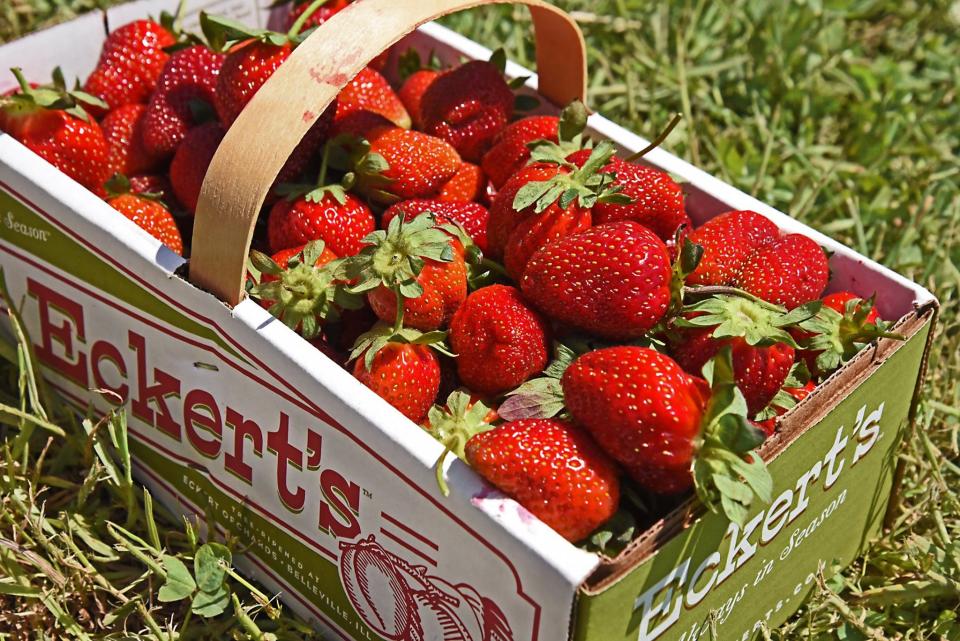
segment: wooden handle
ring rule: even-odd
[[[257,92],[227,132],[206,173],[196,212],[189,272],[190,281],[233,306],[243,298],[246,263],[255,224],[265,198],[283,164],[320,114],[335,98],[341,89],[375,57],[425,22],[466,8],[495,3],[521,3],[529,6],[535,30],[540,94],[558,106],[586,97],[586,49],[582,34],[574,21],[565,13],[542,0],[359,0],[333,16],[299,45],[285,62]]]

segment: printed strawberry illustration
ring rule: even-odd
[[[417,131],[405,129],[374,120],[355,130],[362,136],[344,144],[346,159],[340,163],[341,167],[356,174],[356,190],[375,203],[390,204],[401,200],[435,197],[460,169],[462,162],[456,150],[443,140]],[[378,115],[359,112],[367,117],[382,118]]]
[[[184,139],[190,129],[211,119],[216,92],[216,82],[225,56],[202,44],[195,44],[174,52],[164,66],[157,81],[157,86],[148,103],[143,126],[143,141],[145,149],[153,156],[165,158],[173,154]]]
[[[212,121],[191,129],[177,148],[169,169],[170,182],[175,196],[191,214],[195,212],[204,178],[215,153],[226,132],[219,122]]]
[[[793,366],[797,344],[788,330],[811,318],[818,311],[819,305],[805,306],[788,313],[782,308],[738,295],[717,295],[688,306],[684,310],[687,318],[678,318],[673,324],[683,328],[674,339],[671,352],[676,361],[690,374],[699,375],[707,362],[715,357],[724,346],[731,347],[734,378],[745,398],[749,417],[755,416],[771,402],[784,385]]]
[[[640,486],[656,493],[669,494],[695,487],[702,503],[712,511],[722,511],[734,522],[743,524],[755,496],[767,504],[771,500],[772,482],[763,462],[754,450],[765,438],[763,433],[748,421],[746,403],[734,380],[729,350],[724,350],[704,370],[711,382],[690,375],[668,356],[648,348],[622,346],[596,350],[582,355],[566,369],[561,382],[568,409],[576,422],[584,427],[610,456],[619,462]]]
[[[548,358],[550,329],[546,322],[524,299],[517,288],[501,285],[492,285],[477,290],[469,295],[457,311],[450,324],[449,341],[456,358],[457,370],[460,381],[470,389],[487,396],[493,396],[514,388],[545,368]]]
[[[108,161],[111,172],[130,176],[138,174],[147,174],[157,170],[159,164],[158,159],[150,154],[143,145],[143,120],[146,109],[145,104],[131,103],[111,110],[101,122],[101,127],[108,146]]]
[[[86,112],[85,106],[90,105],[106,108],[101,100],[82,91],[68,91],[62,73],[58,68],[54,72],[54,82],[50,85],[32,87],[23,76],[20,69],[14,68],[13,72],[19,84],[19,91],[0,97],[0,130],[7,132],[26,147],[89,190],[99,195],[105,194],[103,184],[109,177],[108,146],[101,128]]]
[[[400,202],[390,206],[383,214],[381,221],[381,227],[386,228],[394,217],[402,213],[406,222],[410,222],[422,213],[431,212],[434,216],[437,224],[441,225],[454,223],[462,227],[465,232],[481,251],[485,251],[487,247],[486,235],[489,212],[483,205],[473,202],[450,202],[437,199],[414,199]]]
[[[528,116],[507,125],[495,138],[490,149],[484,154],[481,165],[494,187],[500,189],[508,179],[528,163],[531,153],[530,144],[542,140],[559,144],[558,131],[560,120],[557,116]]]
[[[455,237],[457,230],[438,226],[433,216],[427,213],[419,216],[409,223],[399,216],[393,217],[386,230],[375,230],[363,240],[365,246],[360,253],[346,261],[343,274],[354,284],[353,291],[366,294],[371,307],[378,317],[387,322],[392,322],[397,333],[405,326],[425,331],[435,330],[446,326],[467,295],[467,275],[463,246]]]
[[[747,261],[733,284],[766,301],[792,309],[820,297],[828,283],[830,274],[827,256],[823,249],[813,240],[800,234],[789,234],[760,247]]]
[[[872,298],[864,300],[852,292],[840,291],[822,298],[823,305],[818,314],[802,323],[792,332],[802,348],[799,353],[812,374],[823,379],[858,353],[863,347],[879,338],[890,338],[903,341],[903,336],[889,331],[888,324],[881,319]]]
[[[201,24],[209,41],[220,48],[230,43],[239,43],[231,47],[223,62],[217,81],[214,105],[221,121],[229,128],[260,88],[285,61],[303,38],[301,32],[304,24],[318,4],[314,1],[285,34],[261,29],[254,29],[227,18],[201,13]],[[292,180],[305,168],[315,152],[327,138],[334,115],[338,108],[335,103],[323,112],[291,154],[278,174],[276,184]]]
[[[174,45],[177,41],[172,32],[174,18],[165,13],[161,20],[165,25],[148,19],[138,20],[119,27],[108,35],[104,42],[97,65],[83,86],[86,92],[99,98],[112,110],[131,104],[146,103],[156,87],[159,76],[169,57],[165,49]],[[102,116],[104,110],[96,110],[93,115]]]
[[[713,218],[691,232],[688,239],[704,248],[703,256],[698,267],[689,277],[688,284],[721,286],[730,285],[739,275],[744,265],[757,249],[778,237],[779,231],[775,224],[760,214],[750,211],[731,211]]]
[[[379,114],[391,121],[396,126],[407,129],[411,128],[411,119],[403,103],[394,91],[386,79],[376,70],[366,67],[344,87],[338,95],[335,122],[359,111],[366,111]]]
[[[571,423],[554,419],[527,419],[505,423],[471,436],[463,448],[463,458],[485,479],[515,500],[566,539],[572,542],[580,541],[612,517],[618,508],[620,497],[619,469],[586,432]]]
[[[123,176],[118,174],[105,184],[108,194],[107,203],[116,210],[167,246],[170,250],[178,254],[183,255],[183,243],[175,219],[167,208],[155,198],[149,195],[132,193],[129,181]]]
[[[425,419],[439,391],[441,379],[441,371],[436,349],[447,350],[442,346],[443,332],[422,333],[409,327],[400,329],[384,324],[359,337],[350,359],[356,359],[353,368],[353,376],[418,425]]]
[[[342,257],[353,256],[361,251],[363,239],[375,229],[376,223],[372,211],[360,198],[348,191],[352,186],[352,178],[346,178],[340,183],[328,182],[329,159],[335,140],[325,146],[320,172],[315,184],[283,184],[275,191],[286,197],[273,205],[268,216],[267,231],[270,247],[274,252],[301,245],[312,240],[323,240],[334,253]]]
[[[446,140],[469,162],[479,163],[495,137],[508,123],[513,113],[514,103],[514,94],[503,75],[504,58],[501,52],[490,61],[470,61],[444,73],[430,83],[420,101],[419,110],[425,132]]]
[[[614,340],[630,340],[642,336],[664,318],[675,296],[673,272],[666,246],[652,231],[633,221],[623,221],[597,226],[547,244],[534,254],[527,265],[520,286],[527,299],[550,318],[593,335]]]
[[[360,297],[350,293],[346,283],[336,277],[338,266],[336,255],[328,249],[322,240],[315,240],[301,247],[281,251],[271,257],[256,251],[251,252],[251,264],[256,273],[249,294],[267,308],[270,313],[292,329],[308,339],[316,339],[325,323],[338,320],[341,311],[345,309],[358,309],[363,305]]]

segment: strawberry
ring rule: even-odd
[[[170,166],[169,174],[173,191],[176,197],[191,214],[195,212],[204,178],[210,163],[225,133],[224,127],[217,122],[209,122],[189,131],[177,149]]]
[[[130,185],[130,190],[132,193],[149,195],[163,202],[169,209],[174,210],[179,205],[173,193],[172,187],[166,175],[158,174],[142,174],[128,177]]]
[[[632,221],[622,221],[598,226],[547,244],[534,254],[527,265],[521,283],[522,292],[536,307],[551,318],[602,338],[626,340],[640,337],[660,321],[666,313],[673,297],[672,271],[666,247],[660,239],[648,229]]]
[[[422,213],[431,212],[435,217],[437,224],[443,225],[449,223],[459,224],[474,243],[482,251],[486,251],[487,247],[486,231],[489,214],[488,210],[481,204],[472,202],[450,202],[438,200],[422,199],[415,199],[398,202],[390,206],[384,213],[381,220],[381,228],[387,228],[391,220],[400,213],[403,213],[405,222],[410,222]]]
[[[801,387],[783,387],[781,392],[785,395],[777,398],[782,398],[786,401],[782,404],[775,402],[771,403],[770,407],[775,414],[761,420],[755,421],[755,425],[765,433],[768,437],[775,433],[777,418],[786,413],[796,404],[800,402],[816,389],[816,387],[813,381],[808,381]]]
[[[392,122],[396,126],[409,129],[411,125],[411,118],[400,99],[383,76],[376,70],[366,67],[343,88],[338,96],[335,121],[338,121],[351,114],[360,111],[366,111],[380,114]]]
[[[455,149],[441,139],[419,132],[392,126],[375,126],[365,131],[365,141],[351,146],[358,191],[377,203],[390,203],[406,199],[434,197],[459,170],[462,162]]]
[[[707,372],[712,378],[711,390],[703,379],[689,375],[668,356],[648,348],[624,346],[599,349],[580,356],[564,371],[561,383],[567,406],[575,421],[586,429],[609,455],[623,465],[628,474],[643,488],[657,493],[674,494],[695,485],[702,502],[711,510],[724,512],[731,520],[743,524],[754,495],[769,503],[772,483],[763,463],[753,450],[764,440],[764,434],[749,423],[743,410],[743,397],[734,383],[728,350],[715,359]]]
[[[147,107],[143,104],[133,103],[117,108],[108,113],[101,123],[101,127],[108,146],[108,162],[111,173],[121,173],[128,176],[139,174],[149,173],[157,169],[158,160],[149,154],[144,147],[142,136],[143,130],[143,117]]]
[[[183,255],[183,243],[175,220],[167,208],[162,204],[154,199],[139,194],[131,193],[129,180],[119,175],[107,182],[107,187],[109,195],[107,201],[109,205],[165,245],[172,251],[179,255]]]
[[[440,384],[440,367],[438,358],[429,346],[415,343],[388,342],[376,350],[369,346],[361,351],[353,367],[353,376],[415,423],[420,423],[425,419],[438,393]]]
[[[463,384],[482,395],[493,396],[518,386],[547,365],[549,342],[549,327],[544,319],[530,307],[516,288],[502,285],[492,285],[477,290],[469,295],[457,311],[450,324],[449,338],[452,350],[456,353],[457,372]]]
[[[19,91],[0,97],[0,130],[7,132],[27,148],[88,189],[99,195],[105,194],[103,185],[109,176],[108,147],[101,128],[87,113],[82,105],[90,104],[105,107],[103,102],[82,92],[67,92],[62,74],[55,70],[53,86],[32,87],[27,83],[19,69],[12,69],[20,85]]]
[[[328,0],[308,15],[301,27],[301,31],[306,31],[321,25],[348,5],[348,0]],[[299,18],[310,8],[311,4],[310,0],[299,2],[294,2],[290,12],[287,18],[287,29],[292,28]]]
[[[414,72],[405,79],[398,92],[398,96],[409,114],[414,127],[421,130],[425,127],[421,111],[421,107],[423,96],[436,79],[441,75],[440,71],[433,69],[421,69]]]
[[[541,139],[559,143],[558,134],[559,118],[555,116],[529,116],[507,125],[495,138],[490,149],[484,154],[481,165],[494,187],[500,189],[510,177],[528,163],[531,153],[530,144]]]
[[[600,450],[587,433],[569,422],[552,419],[527,419],[506,423],[475,435],[466,442],[464,453],[466,460],[481,476],[515,500],[563,537],[572,542],[580,541],[612,517],[618,509],[620,494],[619,471],[614,462]]]
[[[686,318],[674,320],[674,324],[682,329],[672,342],[672,356],[688,373],[699,375],[704,365],[725,346],[731,346],[734,377],[746,400],[749,417],[755,416],[769,404],[784,385],[794,363],[797,344],[789,332],[816,313],[819,305],[805,306],[788,313],[783,309],[737,295],[718,295],[685,307]]]
[[[552,206],[539,215],[528,217],[517,225],[511,235],[504,252],[504,266],[509,276],[515,281],[520,282],[531,257],[542,247],[555,240],[590,229],[592,222],[592,210],[575,205],[563,209],[558,206]]]
[[[699,265],[686,281],[691,285],[714,285],[719,286],[730,285],[737,279],[743,266],[758,248],[776,239],[779,234],[778,228],[767,218],[755,212],[749,211],[732,211],[720,215],[710,220],[690,233],[689,239],[703,248],[704,252]]]
[[[174,153],[186,136],[189,129],[199,124],[196,115],[200,105],[212,106],[215,100],[217,77],[225,56],[203,45],[193,45],[173,53],[163,68],[157,81],[157,87],[148,104],[143,123],[143,144],[149,154],[159,157],[167,157]]]
[[[603,171],[617,175],[612,185],[622,187],[620,192],[633,200],[631,204],[599,203],[594,207],[594,220],[598,224],[623,220],[633,220],[651,229],[665,242],[673,240],[680,225],[690,225],[690,221],[684,209],[682,189],[667,173],[651,167],[636,163],[624,161],[613,157]]]
[[[876,309],[873,298],[865,300],[850,292],[840,291],[822,298],[823,305],[817,315],[790,331],[803,348],[799,353],[811,373],[822,378],[827,376],[858,353],[867,344],[879,338],[890,338],[903,341],[902,336],[888,331],[888,324],[882,320]]]
[[[111,110],[133,103],[145,103],[156,88],[158,78],[169,57],[164,49],[175,44],[176,40],[167,28],[151,20],[138,20],[122,26],[110,33],[104,42],[98,64],[85,83],[84,90],[104,101]],[[103,113],[95,112],[98,117]]]
[[[764,245],[751,255],[733,284],[766,301],[792,309],[819,297],[827,285],[829,278],[829,267],[826,253],[816,242],[801,234],[790,234]]]
[[[514,96],[500,69],[493,63],[482,61],[470,61],[437,77],[423,93],[420,108],[424,131],[447,141],[469,162],[479,163],[495,137],[508,123],[513,112]]]
[[[286,195],[286,199],[279,201],[271,208],[267,223],[269,244],[275,252],[314,240],[324,240],[334,253],[343,257],[356,255],[363,248],[362,240],[375,229],[375,219],[369,207],[361,200],[347,191],[349,184],[328,184],[327,176],[330,154],[333,148],[333,143],[325,145],[321,168],[316,183],[312,185],[282,185],[276,190]]]
[[[311,14],[302,14],[286,35],[259,29],[249,29],[230,20],[204,13],[200,16],[205,33],[210,34],[211,40],[218,42],[222,39],[245,39],[240,44],[232,48],[224,60],[217,80],[214,106],[222,122],[229,127],[260,88],[286,60],[300,41],[299,33],[305,19]],[[316,150],[323,144],[329,132],[333,117],[338,108],[335,102],[320,115],[291,154],[278,174],[275,185],[294,179],[306,166]]]
[[[453,177],[443,185],[436,198],[444,201],[459,202],[476,201],[485,195],[488,181],[480,167],[471,163],[463,162]]]
[[[336,255],[325,246],[324,242],[317,240],[298,247],[277,252],[271,257],[255,251],[251,253],[251,262],[259,273],[250,280],[254,283],[248,292],[282,322],[308,339],[317,339],[325,323],[338,320],[342,309],[359,309],[362,305],[362,299],[349,293],[345,283],[336,277],[337,268]]]

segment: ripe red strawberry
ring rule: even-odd
[[[690,225],[690,221],[684,209],[682,188],[667,173],[641,164],[624,161],[614,157],[603,171],[616,174],[616,179],[613,184],[622,188],[621,193],[634,200],[631,204],[599,203],[594,207],[594,219],[597,224],[622,220],[633,220],[649,228],[666,242],[674,239],[680,225]]]
[[[807,383],[801,387],[784,387],[783,392],[791,399],[793,403],[786,407],[775,402],[771,406],[775,413],[775,415],[759,421],[755,421],[755,425],[763,431],[768,436],[772,435],[776,430],[776,425],[777,417],[784,414],[793,407],[793,404],[798,403],[808,396],[816,387],[813,381],[807,381]]]
[[[339,92],[335,120],[338,121],[358,111],[366,111],[380,114],[392,122],[396,126],[409,129],[411,125],[411,118],[400,99],[383,76],[376,70],[366,67]]]
[[[157,82],[157,87],[150,100],[144,118],[143,140],[145,148],[150,154],[160,157],[167,157],[173,153],[186,136],[189,129],[197,124],[194,114],[198,104],[206,104],[212,107],[215,99],[217,78],[225,55],[213,51],[203,45],[194,45],[173,53],[163,68]]]
[[[547,316],[570,326],[600,337],[618,340],[628,340],[640,337],[664,317],[672,298],[672,271],[666,247],[660,239],[648,229],[632,221],[623,221],[599,226],[562,238],[543,247],[531,258],[525,269],[521,285],[524,295]]]
[[[648,348],[623,346],[600,349],[580,356],[563,373],[561,384],[567,407],[576,422],[584,427],[610,456],[622,464],[627,472],[641,487],[657,493],[674,494],[694,486],[702,503],[714,512],[722,512],[741,526],[746,520],[755,495],[768,504],[772,497],[772,481],[761,459],[754,450],[764,441],[764,434],[749,422],[742,410],[742,397],[734,384],[729,354],[725,351],[712,362],[710,389],[705,380],[689,375],[668,356]]]
[[[165,27],[151,20],[138,20],[122,26],[110,33],[105,40],[98,63],[84,85],[84,90],[104,101],[112,110],[132,103],[145,103],[156,87],[158,78],[169,57],[164,49],[175,44],[175,38]],[[94,112],[99,117],[102,112]]]
[[[477,201],[485,195],[488,182],[486,177],[480,167],[471,163],[464,162],[453,177],[445,183],[436,197],[439,200],[455,202]]]
[[[313,240],[323,239],[338,256],[353,256],[362,249],[362,239],[375,229],[375,219],[369,207],[354,195],[346,193],[342,204],[333,195],[325,194],[317,201],[311,201],[302,196],[292,200],[280,200],[271,209],[268,219],[268,236],[271,249],[277,251]]]
[[[730,285],[737,279],[743,266],[758,248],[776,239],[779,234],[778,228],[767,218],[755,212],[749,211],[731,211],[715,217],[696,229],[689,235],[689,239],[704,248],[703,256],[698,267],[686,280],[689,285]]]
[[[398,92],[398,96],[404,105],[411,118],[414,127],[421,130],[425,127],[421,111],[423,95],[436,79],[443,73],[434,69],[421,69],[411,74],[403,83]]]
[[[164,244],[173,252],[182,255],[183,247],[181,236],[174,219],[170,212],[159,202],[130,193],[109,198],[108,204]]]
[[[881,319],[872,299],[864,300],[851,292],[841,291],[823,297],[823,306],[816,316],[802,323],[790,331],[802,347],[799,354],[812,374],[823,379],[854,356],[869,343],[879,338],[890,338],[902,340],[902,336],[888,331],[888,324]]]
[[[395,332],[405,326],[427,331],[445,327],[467,295],[467,274],[463,248],[459,241],[436,225],[433,216],[424,214],[407,223],[398,215],[390,221],[387,229],[374,232],[364,239],[364,249],[346,262],[345,278],[351,282],[356,282],[353,291],[365,292],[372,309],[382,320],[393,322]]]
[[[818,298],[826,287],[829,279],[829,267],[826,253],[816,242],[801,234],[790,234],[764,245],[751,255],[734,281],[735,285],[764,300],[791,309]]]
[[[472,390],[486,396],[494,396],[516,387],[545,368],[549,353],[549,326],[539,313],[532,309],[516,288],[500,285],[492,285],[477,290],[469,295],[457,311],[450,324],[449,338],[452,349],[456,354],[457,372],[462,383]]]
[[[170,180],[175,196],[190,213],[195,212],[204,178],[210,163],[225,133],[224,127],[217,122],[209,122],[189,131],[182,143],[178,146],[170,166]]]
[[[108,162],[111,173],[121,173],[128,176],[153,172],[158,166],[158,159],[149,154],[144,147],[142,136],[143,130],[143,116],[146,110],[146,105],[133,103],[114,109],[100,122],[108,147]]]
[[[357,190],[376,202],[389,203],[406,199],[434,197],[457,172],[462,162],[455,149],[443,140],[426,134],[397,127],[379,126],[368,130],[364,136],[370,144],[369,152],[357,164]],[[373,163],[366,162],[379,156],[379,162]]]
[[[143,174],[128,177],[130,185],[130,192],[138,194],[148,194],[154,196],[162,202],[171,210],[177,209],[179,205],[173,193],[172,186],[166,175],[156,174]]]
[[[508,123],[513,112],[514,95],[497,66],[486,61],[471,61],[443,74],[434,80],[423,94],[420,106],[420,114],[423,119],[424,131],[447,141],[469,162],[479,163],[495,137]]]
[[[289,327],[311,341],[320,337],[327,322],[339,320],[341,311],[345,309],[357,309],[362,306],[361,298],[348,292],[346,283],[339,279],[337,272],[336,255],[328,249],[322,241],[313,241],[300,247],[280,251],[269,257],[259,252],[251,252],[251,262],[259,273],[259,279],[248,273],[248,280],[252,285],[249,289],[249,294],[273,315]]]
[[[55,74],[56,86],[30,87],[18,69],[13,69],[20,86],[20,91],[0,97],[0,130],[7,132],[27,148],[88,189],[99,195],[105,194],[103,184],[110,175],[107,144],[100,126],[85,112],[81,104],[102,103],[97,99],[89,99],[83,94],[67,92],[60,74]]]
[[[328,20],[339,11],[345,8],[348,4],[348,0],[329,0],[307,17],[299,31],[304,32],[311,28],[318,27]],[[302,2],[294,2],[287,20],[286,26],[289,30],[310,6],[312,1],[307,0]]]
[[[507,125],[495,138],[491,147],[483,156],[482,165],[484,172],[488,175],[493,186],[498,189],[502,187],[510,177],[522,168],[530,159],[531,151],[528,144],[541,139],[558,143],[558,132],[559,118],[554,116],[530,116]]]
[[[387,228],[391,220],[402,211],[405,221],[410,222],[424,212],[430,212],[435,215],[437,224],[442,225],[450,222],[459,224],[480,250],[485,252],[487,248],[487,223],[489,216],[488,210],[482,204],[471,202],[448,202],[439,200],[421,199],[416,199],[398,202],[390,206],[384,213],[381,220],[381,228]]]
[[[414,422],[419,423],[425,419],[438,394],[440,383],[440,365],[433,349],[425,345],[409,343],[389,342],[375,352],[368,366],[365,350],[356,361],[353,368],[353,375],[362,383]]]
[[[618,469],[585,432],[570,423],[553,419],[527,419],[507,423],[473,436],[467,443],[465,449],[466,460],[482,476],[568,540],[574,542],[582,540],[614,515],[618,509],[620,490]]]
[[[580,356],[565,371],[561,383],[568,408],[575,420],[591,433],[603,449],[624,466],[627,472],[643,487],[658,493],[675,493],[686,489],[692,485],[691,467],[709,394],[707,382],[688,374],[668,356],[647,348],[626,346],[601,349]]]
[[[511,278],[516,282],[520,282],[531,257],[542,247],[555,240],[585,231],[592,226],[592,210],[575,205],[562,209],[556,205],[551,205],[541,214],[528,217],[517,225],[511,235],[504,252],[504,267]]]

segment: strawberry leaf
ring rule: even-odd
[[[507,399],[500,405],[498,412],[502,418],[510,421],[529,418],[550,418],[556,416],[565,409],[565,403],[559,379],[544,377],[540,377],[526,382],[516,389],[509,393]]]

